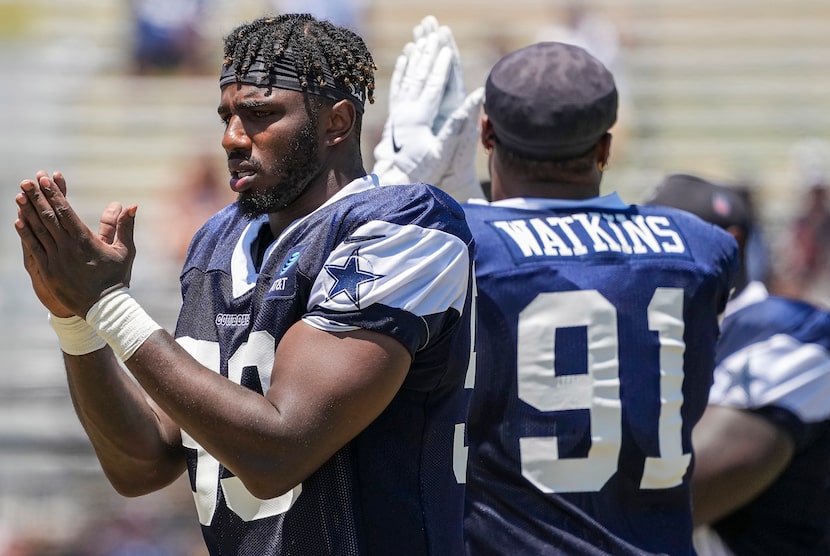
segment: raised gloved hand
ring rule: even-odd
[[[433,184],[440,187],[460,201],[483,196],[474,168],[478,129],[478,116],[483,96],[483,89],[478,89],[465,98],[462,72],[458,50],[449,28],[439,25],[435,17],[427,16],[413,31],[414,42],[407,43],[396,62],[390,85],[389,112],[381,140],[374,150],[376,163],[373,171],[384,185],[420,181]]]
[[[443,48],[449,48],[451,53],[449,73],[444,78],[443,92],[437,116],[433,122],[433,133],[438,134],[442,126],[449,118],[453,111],[460,107],[465,98],[465,90],[459,50],[449,27],[445,26],[439,26],[437,19],[433,16],[426,16],[413,30],[413,36],[416,42],[420,39],[432,34],[438,34],[438,44]],[[444,68],[440,68],[441,76]]]

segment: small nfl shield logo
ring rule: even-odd
[[[722,216],[728,216],[731,212],[732,207],[730,202],[728,198],[721,194],[714,194],[712,202],[713,210],[718,214]]]

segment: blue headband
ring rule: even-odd
[[[258,56],[244,74],[237,75],[231,63],[223,65],[220,77],[220,88],[233,83],[254,85],[260,87],[272,87],[319,95],[334,101],[346,99],[352,102],[359,113],[364,113],[365,88],[352,84],[346,85],[335,81],[327,64],[323,64],[322,73],[324,84],[312,79],[304,87],[297,72],[293,53],[287,48],[275,63],[274,67],[269,72],[264,61]]]

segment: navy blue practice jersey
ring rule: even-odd
[[[378,554],[444,555],[462,553],[463,485],[459,484],[453,466],[454,434],[465,415],[464,382],[470,350],[471,237],[460,206],[438,189],[420,184],[380,188],[372,175],[351,184],[317,210],[296,222],[269,246],[260,270],[256,266],[251,249],[268,217],[246,221],[232,204],[201,228],[192,242],[182,273],[183,306],[176,330],[177,341],[205,366],[256,392],[267,392],[276,348],[287,329],[298,321],[331,332],[365,329],[392,335],[411,351],[412,364],[403,386],[388,407],[373,423],[293,491],[272,500],[255,499],[232,473],[182,430],[192,488],[207,545],[212,555],[327,555]],[[337,380],[338,361],[331,361],[331,380]]]
[[[675,556],[693,553],[689,484],[692,461],[691,430],[704,411],[712,378],[718,323],[737,271],[737,245],[730,235],[686,212],[663,207],[641,207],[624,204],[616,195],[577,202],[517,198],[492,204],[466,204],[465,212],[476,243],[477,312],[475,345],[477,366],[468,424],[469,454],[465,527],[469,555],[626,554],[666,553]]]
[[[787,554],[803,556],[830,554],[830,402],[830,313],[803,302],[767,295],[760,284],[754,284],[728,305],[718,349],[714,383],[710,395],[710,404],[751,411],[784,428],[795,442],[795,452],[789,465],[765,491],[741,508],[711,526],[733,553],[739,555],[775,556]],[[741,308],[732,312],[733,304],[742,304]],[[754,298],[754,302],[747,302],[746,297]]]

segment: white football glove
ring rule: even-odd
[[[373,171],[385,185],[420,181],[438,186],[460,201],[483,196],[476,174],[475,159],[478,130],[478,118],[483,96],[483,87],[465,97],[459,53],[449,28],[438,24],[434,17],[428,16],[413,30],[414,42],[407,43],[396,62],[390,85],[389,113],[380,142],[374,150],[375,164]]]
[[[448,26],[439,26],[437,19],[433,16],[426,16],[413,30],[413,35],[416,41],[421,38],[431,33],[438,33],[440,45],[450,48],[452,54],[450,72],[446,79],[444,90],[437,116],[433,123],[433,133],[437,135],[444,123],[450,116],[465,100],[465,91],[459,51],[451,31]]]

